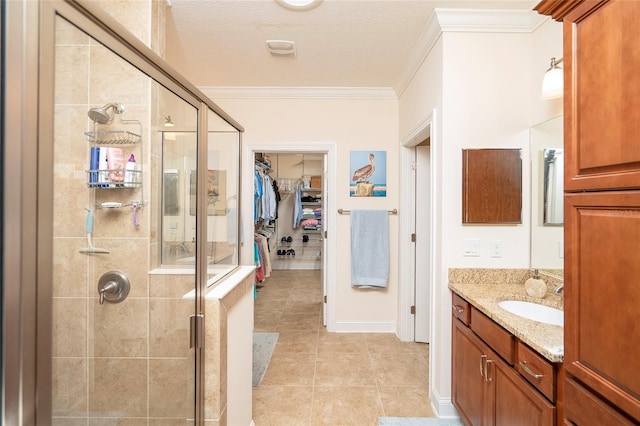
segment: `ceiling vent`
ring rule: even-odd
[[[284,56],[295,57],[296,55],[295,43],[293,41],[283,40],[267,40],[266,42],[268,49],[272,56]]]

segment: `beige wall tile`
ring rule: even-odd
[[[80,45],[68,45],[64,46],[57,46],[55,50],[55,104],[87,104],[88,98],[87,84],[89,80],[89,47]]]
[[[85,298],[53,298],[52,335],[52,355],[55,357],[82,357],[86,356],[87,350],[87,310]]]
[[[87,213],[86,208],[93,208],[94,203],[91,192],[87,190],[85,178],[84,167],[71,164],[54,165],[54,185],[53,190],[56,195],[54,198],[53,213],[54,223],[53,231],[55,237],[86,237],[86,223]],[[82,247],[86,247],[85,243]]]
[[[89,36],[67,21],[59,16],[56,19],[56,36],[55,34],[56,45],[85,45],[89,44]]]
[[[88,426],[111,426],[115,425],[120,426],[148,426],[147,419],[143,419],[125,418],[121,417],[117,418],[110,417],[112,418],[90,418],[88,421]]]
[[[100,106],[112,102],[120,102],[128,107],[135,105],[148,103],[149,95],[149,78],[131,65],[103,46],[93,44],[90,48],[91,60],[89,78],[89,91],[91,95],[89,101],[92,106]]]
[[[192,375],[194,359],[182,358],[184,359],[151,359],[149,362],[149,417],[177,417],[188,418],[193,416],[193,399],[193,394],[188,387],[190,383],[189,376]]]
[[[195,275],[149,275],[150,287],[149,294],[151,298],[158,298],[162,297],[175,298],[180,298],[195,288]]]
[[[97,297],[98,295],[97,285],[101,276],[106,272],[114,270],[120,271],[127,275],[130,281],[130,292],[127,298],[148,297],[147,244],[147,239],[129,239],[95,238],[94,245],[107,249],[110,253],[106,255],[95,256],[95,267],[89,278],[89,295]]]
[[[87,363],[86,359],[74,358],[53,358],[52,363],[52,412],[54,416],[82,416],[86,414],[87,406]]]
[[[194,314],[194,305],[192,300],[178,299],[150,299],[149,326],[150,333],[149,350],[149,356],[154,357],[186,357],[190,355],[191,351],[189,347],[189,338],[190,316]]]
[[[115,304],[106,302],[100,306],[96,298],[90,301],[89,308],[89,355],[97,357],[147,357],[148,331],[148,302],[144,299],[135,299],[129,298],[122,302]]]
[[[51,424],[53,426],[87,426],[87,417],[76,418],[58,417],[53,417]]]
[[[144,359],[102,358],[91,358],[89,372],[89,409],[92,417],[103,417],[110,414],[119,417],[143,417],[147,415],[147,367],[148,361]]]
[[[88,255],[79,253],[80,248],[87,246],[86,237],[69,239],[63,238],[54,238],[53,243],[53,297],[86,297],[88,284],[87,280],[88,270],[90,259]]]
[[[54,164],[72,164],[81,166],[81,170],[85,170],[89,164],[90,158],[90,145],[83,133],[89,129],[89,124],[90,120],[87,115],[88,108],[86,104],[76,105],[55,105],[54,148]]]

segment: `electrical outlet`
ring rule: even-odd
[[[492,240],[491,243],[491,257],[502,257],[503,253],[503,241],[501,240]]]

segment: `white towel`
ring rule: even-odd
[[[388,285],[389,268],[388,212],[384,210],[352,210],[351,215],[351,262],[352,286],[360,288],[384,288]]]

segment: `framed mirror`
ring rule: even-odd
[[[531,170],[531,243],[530,267],[534,269],[545,270],[557,275],[563,275],[564,253],[563,216],[563,177],[564,173],[563,162],[563,117],[559,116],[533,126],[530,130]]]

